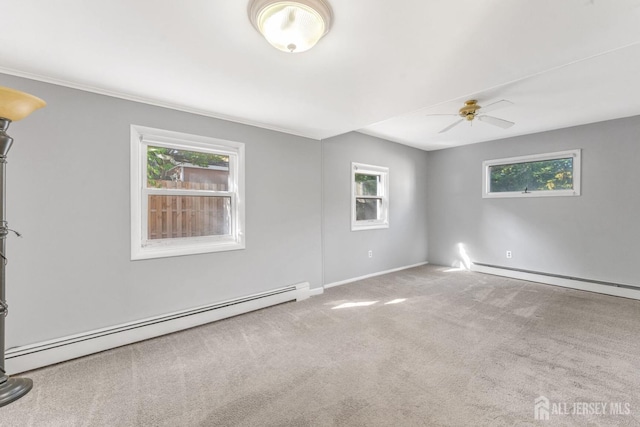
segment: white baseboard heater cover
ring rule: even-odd
[[[621,297],[640,300],[640,288],[632,285],[620,284],[608,282],[565,276],[497,266],[479,263],[472,263],[471,270],[482,273],[506,277],[540,283],[592,292]]]
[[[133,343],[190,328],[226,318],[290,301],[300,301],[308,298],[311,293],[309,282],[299,284],[225,301],[109,327],[33,344],[8,349],[5,353],[7,373],[11,375]]]

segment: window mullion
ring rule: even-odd
[[[170,195],[180,196],[192,196],[215,197],[231,197],[232,192],[224,191],[202,190],[187,190],[183,189],[157,188],[146,188],[142,190],[147,194],[151,195],[172,196]]]

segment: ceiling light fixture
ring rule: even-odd
[[[310,49],[329,31],[332,21],[332,12],[329,4],[322,0],[298,0],[290,1],[268,0],[251,0],[248,9],[249,17],[253,25],[266,39],[271,45],[284,52],[299,53]]]

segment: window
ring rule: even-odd
[[[242,249],[244,248],[244,198],[244,144],[240,143],[138,126],[131,126],[131,260],[143,259]]]
[[[483,197],[528,197],[561,196],[580,196],[580,161],[581,149],[575,150],[493,160],[483,162]]]
[[[388,214],[389,206],[389,169],[385,167],[375,166],[356,163],[352,163],[352,231],[382,228],[389,228]]]

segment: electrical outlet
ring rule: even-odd
[[[512,251],[508,250],[506,252],[506,257],[507,259],[511,259],[512,257]]]
[[[373,257],[373,253],[372,250],[369,250],[368,253],[368,257],[371,258]]]

